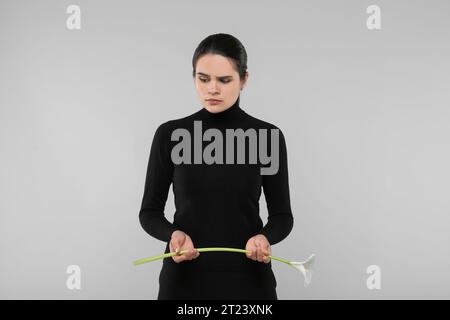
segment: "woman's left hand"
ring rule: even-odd
[[[251,260],[262,262],[269,263],[270,261],[269,255],[271,255],[271,247],[269,241],[263,234],[259,234],[254,236],[248,240],[245,248],[248,252],[249,249],[251,252],[246,254],[248,258],[253,259]]]

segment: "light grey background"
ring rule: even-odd
[[[285,264],[273,262],[279,299],[347,299],[450,298],[450,197],[450,142],[450,5],[449,1],[68,1],[1,1],[0,9],[0,297],[6,299],[156,299],[161,261],[133,267],[132,260],[161,254],[166,244],[147,235],[138,220],[151,141],[159,123],[191,114],[201,108],[191,76],[191,59],[196,46],[207,35],[219,32],[231,33],[240,39],[248,51],[250,80],[241,95],[241,106],[248,113],[279,126],[285,134],[288,148],[291,197],[295,223],[292,233],[284,241],[272,247],[272,255],[299,261],[316,252],[316,272],[308,289],[294,270]],[[366,8],[373,3],[381,7],[382,30],[371,31],[366,28]],[[81,266],[81,291],[66,289],[66,267],[73,264]],[[81,30],[66,29],[67,8],[71,3],[81,6]],[[381,268],[381,290],[368,290],[366,267],[375,264]],[[171,190],[165,211],[170,221],[174,218],[173,194]],[[268,219],[263,195],[261,199],[263,222]]]

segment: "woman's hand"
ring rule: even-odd
[[[270,262],[270,258],[267,256],[271,255],[271,247],[269,242],[267,238],[262,234],[258,234],[249,239],[246,245],[246,250],[250,250],[251,252],[246,254],[248,258],[256,261],[268,263]]]
[[[177,263],[187,260],[191,260],[197,258],[201,253],[196,249],[194,247],[193,243],[191,239],[187,234],[180,230],[177,230],[172,233],[171,239],[169,244],[170,252],[177,252],[177,255],[171,257]],[[191,250],[188,252],[180,255],[181,250]]]

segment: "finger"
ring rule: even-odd
[[[188,260],[192,260],[194,258],[195,254],[195,250],[193,249],[189,249],[188,254],[187,252],[186,257]]]
[[[185,255],[186,255],[186,259],[188,260],[192,260],[195,256],[196,254],[196,250],[193,248],[192,248],[188,249],[188,250]]]
[[[266,245],[265,254],[265,260],[263,260],[267,263],[270,262],[271,258],[270,259],[271,253],[271,248],[270,244],[268,244]]]
[[[177,252],[176,244],[173,242],[171,242],[170,249],[171,252]]]
[[[260,255],[261,260],[259,261],[264,262],[265,260],[266,255],[267,257],[266,251],[261,245],[260,253],[261,251],[261,257]]]
[[[181,254],[175,257],[175,259],[179,262],[181,262],[187,260],[187,258],[186,253],[182,253],[184,254]]]
[[[255,261],[257,260],[257,250],[256,245],[252,250],[251,259]]]
[[[247,252],[247,257],[253,260],[255,260],[255,256],[256,250],[255,248],[250,248],[248,254]]]
[[[176,252],[178,255],[180,251],[181,251],[180,248],[181,247],[177,241],[173,241],[172,243],[171,241],[172,247],[172,252]]]
[[[270,260],[270,251],[266,250],[265,249],[264,258],[263,256],[263,261],[266,263],[270,262],[271,258]]]
[[[261,246],[258,243],[257,250],[257,260],[260,262],[264,261],[263,260],[263,255]]]
[[[182,248],[177,248],[176,253],[175,258],[179,260],[177,261],[184,261],[186,257],[186,254],[183,252],[182,251],[186,250]]]
[[[200,254],[200,253],[197,248],[196,250],[195,248],[194,252],[193,259],[197,258]]]
[[[258,259],[258,251],[259,249],[257,243],[255,246],[255,250],[254,257],[257,262]]]
[[[256,262],[258,259],[258,246],[256,243],[255,247],[253,257]]]

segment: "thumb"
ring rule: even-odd
[[[181,251],[181,249],[185,241],[185,235],[183,234],[177,234],[176,236],[172,238],[173,247],[176,252]]]
[[[255,250],[256,248],[252,245],[251,247],[250,245],[247,249],[247,254],[246,252],[247,257],[251,257],[252,255],[256,250]]]
[[[175,253],[176,251],[177,255],[181,250],[180,247],[181,249],[181,240],[180,242],[177,238],[177,240],[173,240],[172,243],[172,247]]]

